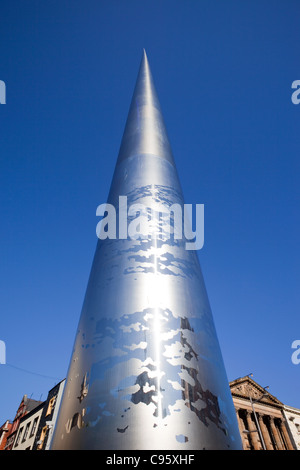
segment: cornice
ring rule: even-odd
[[[254,401],[263,405],[267,405],[282,409],[284,408],[284,404],[258,384],[254,380],[247,376],[242,378],[237,379],[229,383],[231,391],[232,396],[250,401],[250,396]]]

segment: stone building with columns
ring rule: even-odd
[[[236,412],[244,450],[296,450],[297,447],[286,417],[284,404],[248,376],[230,382],[230,387]]]

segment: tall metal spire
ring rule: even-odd
[[[111,233],[107,225],[98,241],[68,371],[64,394],[51,449],[174,449],[185,450],[208,449],[241,449],[240,437],[231,395],[196,250],[186,250],[186,237],[168,236],[175,227],[175,217],[167,219],[163,211],[175,206],[182,208],[184,203],[180,185],[147,57],[144,51],[108,199],[107,211],[115,209],[116,223]],[[134,223],[139,236],[130,236],[129,224]],[[126,210],[126,219],[124,224],[124,206]],[[149,213],[153,217],[149,225]]]
[[[172,153],[165,126],[159,102],[155,88],[146,53],[144,49],[135,88],[121,145],[118,160],[119,162],[131,156],[138,154],[151,154],[165,158],[173,163]]]

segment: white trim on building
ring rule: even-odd
[[[39,423],[43,410],[43,404],[36,407],[36,409],[31,412],[20,421],[20,423],[15,440],[13,445],[12,450],[32,450],[38,428]]]
[[[285,405],[284,404],[283,412],[285,416],[292,437],[296,446],[297,450],[300,450],[300,409],[295,408]]]

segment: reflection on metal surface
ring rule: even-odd
[[[196,251],[185,250],[185,239],[164,238],[163,233],[166,221],[158,215],[157,222],[162,229],[159,236],[154,223],[152,236],[144,239],[107,239],[98,241],[69,368],[64,395],[52,445],[52,449],[241,449],[241,444],[234,408]],[[138,202],[155,209],[157,203],[170,207],[174,202],[183,205],[183,197],[147,59],[145,53],[141,64],[108,200],[118,210],[119,195],[126,195],[129,203]]]
[[[87,374],[85,374],[84,377],[81,388],[80,392],[80,396],[78,398],[80,403],[81,403],[83,399],[87,396],[88,392],[88,387],[86,382],[87,378]]]

